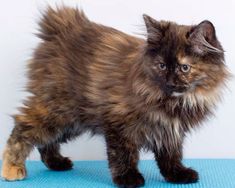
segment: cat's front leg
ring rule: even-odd
[[[139,153],[136,145],[129,139],[123,136],[119,131],[113,130],[108,130],[110,131],[106,131],[105,136],[107,146],[107,150],[109,165],[114,183],[118,185],[120,187],[127,188],[131,188],[143,186],[145,181],[143,177],[137,168],[137,165],[139,157]]]
[[[161,173],[168,182],[177,183],[194,183],[198,181],[199,177],[198,178],[198,173],[194,170],[190,168],[185,167],[182,163],[182,143],[180,143],[174,146],[162,146],[162,148],[158,150],[154,149],[155,158],[158,164]]]

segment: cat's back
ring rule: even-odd
[[[39,80],[38,78],[48,79],[50,80],[59,79],[59,82],[66,80],[67,77],[73,75],[80,78],[88,75],[83,72],[89,72],[89,68],[93,69],[93,65],[102,66],[103,70],[112,68],[119,69],[118,67],[128,69],[124,64],[129,64],[139,51],[140,46],[144,45],[144,40],[127,34],[113,28],[98,24],[89,20],[85,15],[81,9],[66,7],[62,6],[62,7],[54,9],[50,7],[47,8],[39,24],[40,27],[38,36],[42,41],[34,52],[32,60],[29,66],[29,75],[32,80]],[[48,75],[46,77],[42,75]]]
[[[104,50],[105,47],[110,50],[119,50],[125,48],[125,50],[138,46],[144,42],[142,39],[132,36],[110,27],[99,24],[89,20],[86,16],[83,11],[76,8],[72,8],[63,6],[55,9],[48,7],[39,23],[40,28],[37,36],[43,40],[43,42],[47,42],[54,43],[63,47],[69,48],[74,51],[84,49],[92,48],[99,51],[100,49]]]
[[[55,9],[49,7],[43,15],[40,24],[40,30],[38,36],[42,39],[39,45],[35,51],[29,65],[28,75],[29,79],[28,84],[28,91],[34,94],[39,102],[52,105],[55,110],[61,109],[61,104],[66,105],[66,109],[71,109],[75,106],[86,106],[93,103],[87,100],[93,99],[100,102],[104,101],[105,92],[109,92],[107,87],[113,92],[120,91],[120,87],[123,87],[126,77],[131,66],[135,61],[141,45],[144,44],[144,40],[131,36],[115,29],[92,22],[85,16],[83,12],[77,9],[66,7],[62,7]]]

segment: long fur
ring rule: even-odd
[[[181,162],[182,156],[182,145],[185,134],[197,126],[211,114],[220,96],[220,91],[228,75],[224,64],[221,46],[213,46],[204,40],[199,43],[196,26],[184,26],[169,22],[158,22],[145,15],[145,20],[149,39],[145,40],[128,35],[112,28],[97,24],[89,20],[82,11],[66,7],[55,10],[48,8],[40,23],[40,32],[38,36],[42,39],[29,64],[28,76],[29,80],[27,87],[32,96],[28,97],[20,111],[15,117],[15,127],[9,139],[4,156],[4,163],[1,176],[9,180],[15,180],[25,178],[24,162],[29,153],[34,146],[38,147],[44,163],[50,168],[56,170],[66,170],[71,169],[72,165],[68,158],[64,158],[59,152],[59,144],[75,138],[84,132],[90,131],[94,134],[103,134],[106,141],[109,164],[114,182],[119,185],[130,186],[139,186],[144,184],[144,179],[137,170],[138,152],[142,147],[153,151],[161,171],[167,181],[183,183],[197,182],[198,176],[196,172],[183,166]],[[170,96],[164,92],[164,81],[158,81],[165,77],[163,73],[158,72],[155,63],[161,61],[172,61],[185,62],[195,61],[199,63],[192,63],[192,74],[182,75],[182,79],[189,83],[194,83],[192,90],[181,96],[175,95]],[[202,55],[196,49],[204,50],[200,44],[210,49],[210,53],[203,51]],[[209,29],[208,23],[204,23]]]

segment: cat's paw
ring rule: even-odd
[[[171,174],[166,177],[165,176],[166,181],[174,183],[196,183],[198,181],[199,177],[198,173],[194,170],[190,168],[181,168],[179,169],[175,169]]]
[[[145,182],[145,181],[142,175],[136,170],[128,170],[127,172],[121,175],[114,177],[114,183],[115,183],[119,186],[117,187],[124,188],[134,188],[144,186]]]
[[[15,181],[24,179],[26,176],[26,170],[24,166],[8,165],[10,164],[6,165],[7,164],[3,165],[1,173],[1,177],[5,180],[10,181]]]
[[[69,158],[65,157],[54,157],[50,159],[48,159],[45,161],[44,161],[47,167],[52,170],[58,171],[62,171],[71,170],[73,166],[73,164],[71,160]]]

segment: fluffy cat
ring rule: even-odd
[[[87,19],[81,10],[65,7],[54,9],[48,8],[40,23],[40,31],[38,35],[42,40],[34,53],[29,65],[28,77],[29,81],[27,86],[28,90],[32,95],[25,100],[19,114],[14,116],[15,126],[9,139],[3,156],[2,177],[9,181],[20,180],[26,177],[25,161],[33,147],[37,147],[41,155],[41,159],[50,170],[68,170],[72,168],[72,162],[60,154],[60,144],[72,139],[89,130],[94,134],[103,134],[107,145],[107,152],[109,165],[114,183],[123,187],[136,187],[144,185],[144,179],[137,167],[140,148],[145,148],[153,152],[161,173],[167,181],[177,183],[192,183],[198,181],[198,173],[182,164],[182,144],[186,133],[197,126],[211,114],[221,95],[221,91],[229,75],[224,60],[224,54],[223,49],[216,37],[215,29],[212,23],[208,21],[204,21],[197,25],[187,26],[165,21],[157,21],[147,15],[143,16],[147,30],[147,40],[128,35],[112,28],[97,24]]]

